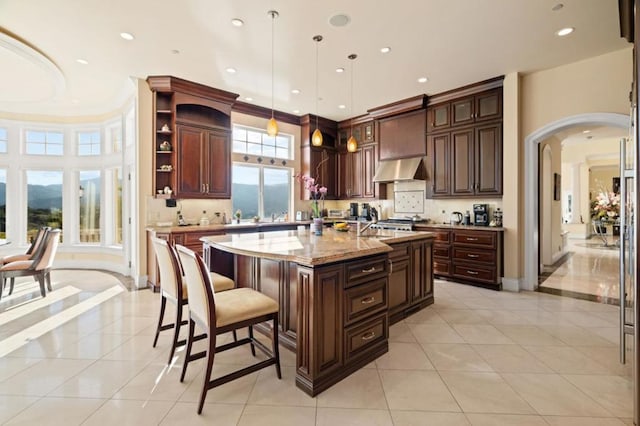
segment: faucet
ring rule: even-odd
[[[363,233],[372,226],[372,225],[377,223],[377,218],[378,217],[374,216],[371,221],[367,222],[362,228],[361,225],[364,222],[358,221],[357,224],[357,237],[362,236]]]

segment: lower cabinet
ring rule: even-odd
[[[420,241],[392,244],[393,252],[389,253],[389,319],[391,325],[414,312],[434,302],[433,287],[433,240],[420,240]]]

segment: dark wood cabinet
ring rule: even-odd
[[[378,141],[380,153],[380,160],[387,160],[422,156],[426,156],[426,112],[423,108],[418,110],[385,118],[379,120],[379,126]]]
[[[338,152],[336,148],[338,136],[338,129],[337,122],[307,114],[301,118],[301,130],[302,138],[300,147],[301,151],[301,158],[300,163],[302,175],[313,177],[319,185],[327,187],[326,199],[338,199]],[[323,136],[323,143],[321,147],[311,146],[311,136],[316,127],[316,123]],[[301,186],[301,197],[304,201],[310,199],[310,193]]]
[[[503,165],[502,146],[503,148],[502,129],[502,122],[497,122],[484,124],[475,128],[475,195],[501,195],[503,192],[502,184],[503,178],[502,173]]]
[[[430,163],[432,171],[431,176],[431,194],[432,198],[443,196],[448,196],[451,192],[451,178],[450,157],[451,153],[450,140],[450,133],[428,135],[428,145],[429,149],[428,156],[431,160]]]
[[[351,153],[346,151],[340,151],[338,154],[338,196],[340,199],[363,198],[383,198],[386,194],[386,185],[373,183],[373,178],[375,174],[377,163],[377,144],[370,144],[366,145],[361,145],[356,152]]]
[[[230,131],[182,124],[177,124],[177,139],[176,143],[177,159],[177,171],[178,175],[176,192],[176,196],[180,198],[231,198],[231,172]]]
[[[345,148],[348,140],[351,135],[357,140],[358,144],[362,144],[371,143],[376,141],[375,134],[375,128],[374,121],[370,120],[362,122],[362,117],[356,117],[356,118],[339,123],[338,136],[338,147]]]
[[[465,126],[486,121],[496,120],[502,118],[502,87],[495,88],[471,95],[461,97],[450,102],[430,106],[428,115],[429,117],[429,131],[437,131],[448,127],[459,126]]]
[[[475,165],[474,156],[474,128],[466,128],[451,132],[451,161],[450,165],[451,171],[451,195],[457,196],[466,195],[474,195],[474,189],[475,185],[474,174]]]
[[[450,103],[443,103],[445,104],[435,105],[427,109],[427,131],[430,132],[438,131],[442,129],[446,129],[451,126],[450,109]]]
[[[389,271],[389,319],[392,324],[404,318],[416,310],[433,303],[433,239],[415,241],[408,243],[399,243],[390,245],[394,250],[388,255],[390,264]]]

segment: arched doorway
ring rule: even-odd
[[[538,195],[539,191],[538,172],[538,155],[539,143],[554,134],[575,126],[586,125],[608,126],[626,129],[629,127],[629,115],[610,113],[588,113],[566,117],[548,124],[528,135],[524,141],[525,196],[524,205],[525,218],[524,237],[525,242],[524,253],[524,281],[521,287],[524,290],[533,290],[537,289],[539,261],[538,257],[539,237],[538,223],[539,219],[539,206]]]

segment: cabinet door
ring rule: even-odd
[[[206,166],[206,155],[205,146],[203,141],[204,131],[196,127],[181,125],[177,125],[177,188],[176,197],[186,198],[193,197],[200,198],[204,195],[205,183],[203,177],[203,171]]]
[[[350,156],[348,152],[342,151],[337,154],[338,187],[338,191],[337,195],[339,199],[348,199],[350,195],[351,191],[351,175]]]
[[[502,126],[501,122],[476,128],[475,139],[476,150],[475,155],[476,164],[475,187],[476,194],[481,195],[502,195],[502,171],[503,167],[502,158],[502,136],[501,134]]]
[[[475,115],[474,117],[476,122],[499,119],[502,118],[502,92],[501,88],[498,88],[476,95],[475,100]]]
[[[474,120],[474,97],[469,97],[460,99],[451,103],[451,125],[455,126],[459,125],[472,124]]]
[[[374,142],[375,140],[375,128],[374,123],[372,120],[371,122],[365,123],[362,126],[362,133],[363,141],[366,142]]]
[[[342,147],[346,147],[347,140],[348,140],[350,135],[348,127],[344,129],[339,129],[338,132],[338,145]]]
[[[390,312],[395,311],[395,308],[400,309],[405,307],[409,304],[411,297],[411,289],[410,285],[411,281],[411,272],[409,258],[401,258],[396,260],[390,260],[389,289],[389,308]]]
[[[432,106],[427,109],[428,114],[427,123],[427,128],[429,132],[436,131],[450,127],[450,103],[446,103],[444,104]]]
[[[375,165],[376,145],[371,145],[369,146],[363,146],[361,150],[362,152],[362,197],[369,198],[373,198],[376,196],[375,191],[375,185],[373,181],[373,178],[375,174]]]
[[[358,149],[356,152],[350,153],[351,175],[351,194],[350,198],[358,198],[363,197],[363,156],[362,149]]]
[[[473,129],[462,130],[451,132],[451,160],[452,180],[451,191],[452,195],[474,195],[474,145],[473,143],[474,133]]]
[[[431,177],[432,181],[431,194],[432,198],[436,198],[450,195],[451,191],[450,164],[450,133],[429,136],[429,146],[431,161]]]
[[[427,266],[425,265],[424,248],[424,243],[412,243],[411,246],[411,262],[410,262],[412,270],[411,277],[411,302],[415,302],[424,298],[424,291],[425,269]]]
[[[208,143],[208,166],[206,169],[206,194],[211,198],[231,198],[231,167],[230,140],[229,133],[224,131],[207,131]]]

